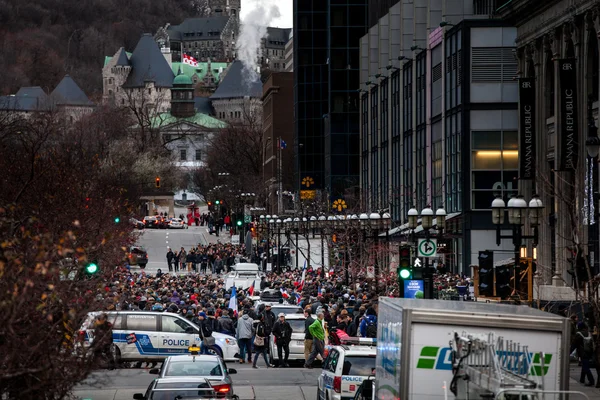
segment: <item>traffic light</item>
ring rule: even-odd
[[[236,224],[237,224],[238,227],[241,227],[243,223],[241,220],[237,220]]]
[[[97,263],[95,262],[91,262],[87,264],[86,265],[84,269],[85,273],[89,275],[93,275],[99,272],[99,268]]]
[[[216,200],[215,203],[217,205],[221,204],[220,203],[220,200]]]
[[[207,202],[208,207],[211,207],[212,206],[212,202],[210,201]]]
[[[156,177],[155,182],[155,186],[156,188],[160,188],[161,186],[160,177]]]
[[[398,271],[398,276],[400,280],[404,280],[411,279],[412,277],[411,252],[411,247],[407,245],[401,245],[400,248],[400,254]]]
[[[497,266],[495,269],[495,296],[502,299],[506,299],[510,297],[512,293],[511,281],[513,277],[513,265],[504,265],[502,266]]]
[[[114,218],[114,221],[117,225],[120,221],[120,216],[119,218],[118,216]]]

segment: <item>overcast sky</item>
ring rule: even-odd
[[[273,21],[270,25],[271,27],[290,28],[293,26],[293,0],[242,0],[241,11],[241,16],[242,22],[247,13],[248,14],[257,4],[261,4],[265,7],[269,7],[273,5],[277,5],[280,11],[281,17]]]

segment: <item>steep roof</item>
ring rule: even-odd
[[[213,40],[219,37],[229,21],[230,16],[211,16],[213,17],[195,18],[188,18],[178,25],[172,25],[168,27],[167,31],[170,40]]]
[[[118,57],[115,65],[120,66],[128,66],[130,65],[129,58],[128,54],[125,51],[123,47],[121,47],[118,51],[116,56]]]
[[[0,110],[11,111],[41,111],[47,109],[47,105],[46,98],[41,99],[37,97],[27,96],[8,95],[6,96],[0,96]]]
[[[210,99],[211,98],[205,97],[196,96],[194,99],[195,102],[194,107],[196,111],[196,112],[204,114],[211,115],[214,113]]]
[[[258,74],[255,76],[255,80],[249,81],[247,72],[243,70],[243,63],[237,60],[232,63],[214,94],[210,97],[213,100],[234,98],[251,97],[258,98],[262,97],[262,83]]]
[[[144,87],[146,81],[153,81],[156,87],[162,87],[171,88],[174,77],[174,74],[164,56],[158,47],[151,34],[145,33],[140,39],[130,58],[131,71],[126,82],[123,86],[128,88],[137,87]]]
[[[67,74],[56,87],[50,96],[54,104],[59,105],[93,106],[94,105],[83,91],[71,77]]]
[[[208,62],[198,62],[198,66],[194,67],[180,62],[173,62],[171,67],[174,74],[178,73],[180,66],[183,73],[189,77],[192,78],[194,74],[197,74],[199,80],[203,80],[207,73],[208,67]],[[212,73],[218,81],[222,72],[219,72],[226,69],[229,64],[227,63],[215,62],[211,62]]]
[[[266,45],[267,47],[276,46],[285,46],[291,36],[292,28],[281,28],[267,27]],[[276,43],[270,43],[274,41]]]
[[[159,114],[153,119],[152,124],[152,128],[156,129],[165,127],[176,123],[187,122],[206,128],[211,129],[217,129],[224,128],[228,125],[222,121],[203,113],[197,113],[193,116],[185,118],[178,118],[174,116],[167,112]]]
[[[104,67],[111,61],[114,56],[105,56],[103,67]],[[128,59],[131,57],[132,53],[126,52]]]
[[[36,98],[41,100],[45,100],[47,99],[47,95],[42,88],[38,86],[33,86],[35,87],[24,87],[20,88],[18,92],[17,91],[16,96],[23,96]]]

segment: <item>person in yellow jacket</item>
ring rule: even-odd
[[[317,355],[321,355],[324,360],[325,337],[325,333],[326,325],[323,320],[325,315],[320,311],[317,315],[317,319],[309,327],[309,332],[313,337],[313,341],[312,348],[307,361],[304,366],[306,368],[311,369],[314,361]]]

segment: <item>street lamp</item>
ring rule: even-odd
[[[413,230],[417,228],[418,222],[418,216],[419,214],[417,210],[413,206],[408,212],[408,225],[409,229]]]
[[[534,248],[538,243],[538,228],[541,221],[542,211],[544,207],[541,200],[538,195],[533,195],[529,203],[526,202],[522,195],[512,196],[506,205],[504,201],[499,195],[494,199],[491,206],[492,210],[492,221],[496,228],[496,242],[499,247],[502,239],[512,239],[514,247],[515,261],[515,267],[520,266],[520,250],[524,239],[532,239]],[[505,209],[508,213],[508,222],[511,226],[512,230],[512,235],[501,235],[501,227],[504,223],[504,215]],[[529,208],[529,223],[533,231],[533,235],[522,235],[522,227],[526,222],[526,212]]]

